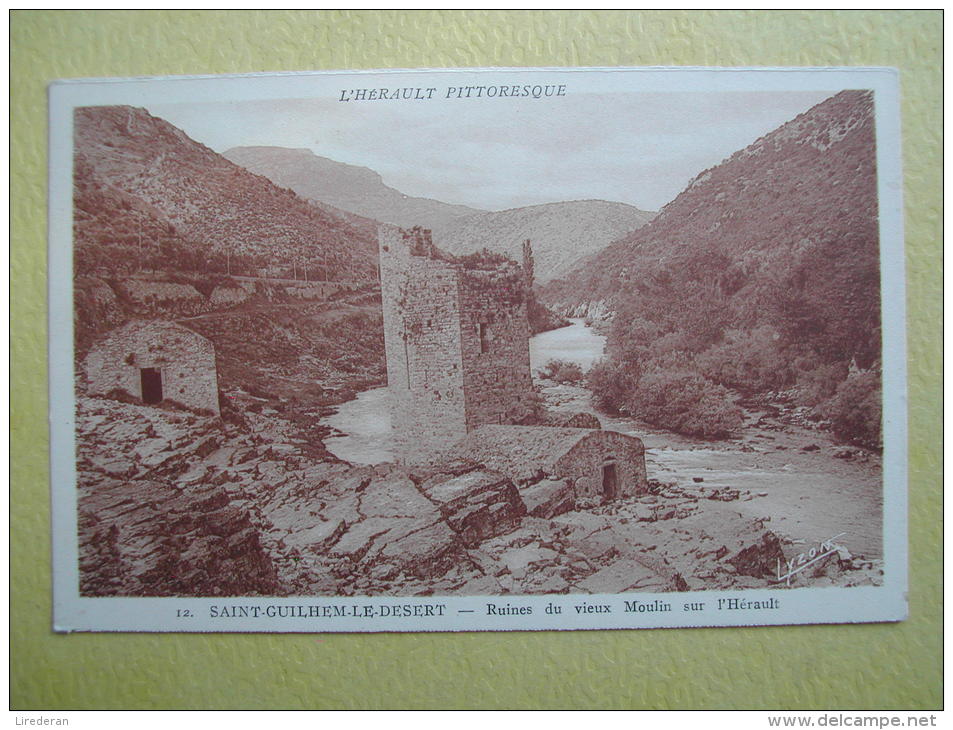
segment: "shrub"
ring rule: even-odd
[[[545,418],[544,425],[555,427],[572,428],[601,429],[602,427],[598,417],[591,413],[585,412],[575,412],[573,413],[548,413]]]
[[[696,358],[697,367],[704,376],[718,384],[748,392],[763,391],[784,386],[789,379],[789,365],[779,346],[780,335],[771,326],[762,326],[750,331],[730,330],[723,341],[710,347]]]
[[[565,384],[577,384],[582,382],[584,378],[584,374],[582,369],[578,364],[562,360],[553,359],[548,362],[538,373],[542,378],[552,380],[558,383]]]
[[[586,385],[592,393],[596,406],[605,411],[612,413],[618,413],[623,410],[630,394],[634,388],[637,380],[637,371],[632,368],[628,368],[608,358],[604,358],[595,363],[588,373],[586,380]]]
[[[743,424],[743,411],[735,403],[729,390],[697,374],[688,372],[667,372],[653,370],[642,375],[628,398],[626,409],[632,415],[653,424],[679,433],[706,438],[725,438]]]
[[[642,360],[648,355],[649,349],[661,338],[661,331],[656,324],[638,315],[623,313],[619,313],[612,321],[607,342],[607,350],[610,356],[622,362],[628,362]]]
[[[870,371],[853,374],[839,385],[834,396],[816,409],[819,415],[830,420],[835,434],[840,438],[869,448],[882,449],[882,387],[879,373]]]
[[[833,397],[847,376],[847,366],[843,363],[835,363],[826,365],[820,365],[812,369],[803,371],[799,374],[797,383],[798,389],[797,401],[799,405],[815,407]]]
[[[596,363],[588,373],[586,385],[592,391],[596,407],[611,413],[627,413],[654,425],[679,433],[706,438],[725,438],[743,425],[743,411],[736,404],[731,391],[690,370],[690,357],[683,351],[668,348],[658,359],[651,360],[642,370],[637,363],[624,365],[607,358]]]

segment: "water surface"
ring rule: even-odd
[[[580,318],[571,320],[570,326],[538,334],[530,339],[530,355],[531,367],[534,372],[544,366],[551,360],[565,360],[579,365],[584,371],[588,371],[594,363],[603,356],[606,338],[596,333]]]
[[[388,389],[384,387],[361,392],[352,400],[340,405],[336,413],[321,421],[341,433],[325,439],[326,448],[337,457],[355,464],[369,465],[393,461],[389,396]],[[580,319],[573,319],[570,326],[542,333],[530,338],[530,363],[534,372],[553,359],[574,362],[586,370],[603,355],[605,338],[597,334]]]
[[[325,439],[325,447],[337,457],[355,464],[369,465],[393,461],[389,392],[386,386],[358,393],[356,398],[340,405],[336,413],[323,419],[322,423],[342,433]]]

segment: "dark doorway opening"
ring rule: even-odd
[[[478,323],[478,332],[480,341],[481,353],[486,353],[489,351],[488,334],[488,325],[484,323]]]
[[[163,398],[161,371],[156,368],[140,368],[141,379],[142,399],[145,404],[155,404],[161,402]]]
[[[618,481],[617,477],[616,464],[607,464],[603,466],[603,479],[602,486],[603,496],[605,500],[611,500],[616,498],[618,493]]]

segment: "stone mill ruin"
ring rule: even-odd
[[[86,357],[85,368],[91,394],[107,395],[114,391],[122,391],[137,398],[147,405],[154,405],[169,399],[191,409],[219,415],[218,388],[215,352],[212,343],[202,336],[172,322],[154,321],[150,322],[131,322],[114,330],[96,344]]]
[[[518,485],[535,484],[543,480],[560,480],[571,485],[573,498],[601,502],[643,493],[647,488],[644,447],[640,439],[623,434],[593,429],[530,425],[535,399],[530,363],[525,277],[521,266],[510,260],[455,259],[434,246],[429,229],[382,226],[379,235],[381,284],[388,384],[391,395],[393,436],[398,462],[411,466],[435,464],[461,457],[474,460],[506,475]]]

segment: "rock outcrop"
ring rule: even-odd
[[[106,478],[81,482],[79,499],[80,593],[86,596],[130,595],[165,596],[271,595],[284,593],[275,569],[246,510],[233,503],[221,486],[191,484],[179,487],[155,480]]]
[[[735,503],[706,499],[707,488],[651,482],[650,491],[601,505],[582,505],[564,480],[540,478],[518,485],[501,473],[466,459],[412,470],[391,465],[357,467],[315,456],[274,409],[249,412],[243,429],[189,412],[90,398],[79,399],[80,576],[85,595],[487,595],[763,588],[776,585],[777,565],[798,552],[758,521],[740,516]],[[837,555],[818,567],[814,579],[837,585],[868,582],[878,566],[861,558]]]
[[[459,475],[437,474],[419,485],[421,492],[438,507],[442,516],[467,547],[472,547],[488,539],[511,531],[518,526],[526,508],[513,482],[495,471],[476,470]]]

